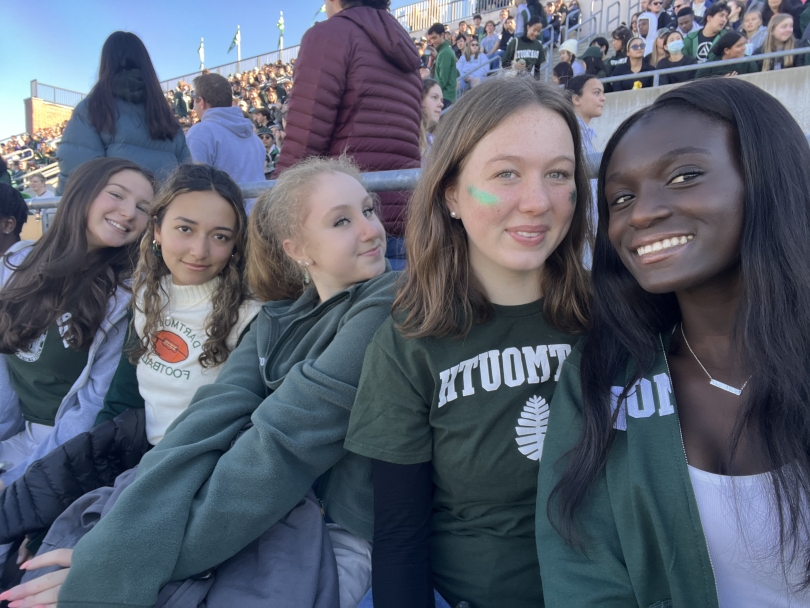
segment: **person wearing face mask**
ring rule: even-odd
[[[745,57],[746,43],[745,37],[736,32],[725,32],[712,48],[709,58],[704,67],[697,71],[696,78],[704,78],[714,76],[732,76],[759,72],[759,66],[753,61],[735,64],[728,66],[724,64],[726,60],[737,59]]]
[[[806,266],[790,262],[810,258],[810,148],[799,124],[778,100],[745,79],[698,80],[670,90],[620,125],[606,146],[599,174],[599,222],[592,274],[595,306],[591,332],[568,358],[551,405],[538,482],[537,541],[546,607],[580,608],[608,606],[731,608],[810,606],[810,416],[806,395],[810,394],[810,283]]]
[[[632,74],[641,74],[647,72],[651,72],[655,69],[644,59],[645,55],[645,43],[643,39],[639,37],[634,37],[629,40],[627,44],[627,50],[628,62],[617,66],[613,71],[611,75],[616,76]],[[640,82],[642,88],[649,88],[653,86],[653,78],[650,76],[636,79],[627,79],[611,83],[614,91],[628,91],[634,89],[634,82]]]
[[[663,69],[697,64],[696,58],[683,54],[684,41],[680,31],[669,32],[665,39],[665,47],[666,56],[658,62],[657,69]],[[691,71],[668,74],[661,74],[660,79],[660,84],[663,85],[681,83],[695,78],[695,72]]]
[[[778,51],[791,50],[797,47],[797,42],[793,35],[793,16],[786,14],[778,14],[772,18],[768,27],[768,32],[763,46],[756,50],[754,54],[759,55]],[[806,60],[806,55],[796,55],[763,60],[759,62],[762,71],[778,70],[786,68],[805,66]]]

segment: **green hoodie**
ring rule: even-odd
[[[369,461],[343,447],[366,348],[378,328],[390,315],[396,273],[390,272],[342,291],[321,304],[313,287],[297,300],[266,303],[237,349],[230,356],[215,383],[199,388],[189,408],[172,424],[163,440],[141,460],[136,481],[123,493],[113,509],[76,545],[69,575],[59,594],[59,607],[153,607],[163,584],[202,573],[236,554],[291,510],[317,481],[317,494],[327,515],[354,534],[371,541],[373,530],[373,500]]]
[[[437,50],[437,54],[434,66],[434,78],[440,86],[442,90],[443,98],[451,102],[456,100],[457,81],[459,74],[457,67],[457,58],[451,47],[449,42],[445,40]]]
[[[702,27],[701,29],[697,29],[689,33],[684,40],[683,54],[688,56],[697,57],[698,45],[698,33],[703,31]],[[725,31],[723,30],[716,35],[712,43],[712,47],[718,41]]]
[[[538,551],[546,606],[624,608],[632,605],[644,608],[719,607],[713,571],[686,460],[668,366],[663,351],[658,350],[653,367],[623,404],[615,426],[617,430],[606,462],[576,519],[587,554],[568,546],[549,523],[545,506],[567,460],[566,454],[578,442],[581,426],[580,347],[567,359],[550,407],[550,416],[539,473],[536,528]],[[613,394],[619,395],[623,378],[616,378]]]

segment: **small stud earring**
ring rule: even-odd
[[[457,215],[456,212],[452,212],[451,211],[450,216],[455,219],[456,217],[457,219]]]

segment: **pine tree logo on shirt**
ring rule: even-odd
[[[539,461],[542,455],[543,445],[548,423],[549,405],[543,397],[532,396],[527,402],[521,413],[516,430],[517,434],[516,441],[519,447],[519,451],[529,459]]]

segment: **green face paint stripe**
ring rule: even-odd
[[[576,205],[577,201],[577,192],[576,188],[571,191],[569,198],[570,202],[572,205]]]
[[[471,184],[468,188],[468,192],[475,200],[481,204],[491,206],[499,203],[499,198],[496,196],[487,192],[480,190]]]

